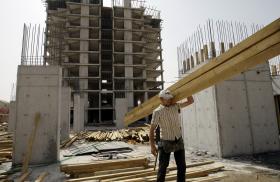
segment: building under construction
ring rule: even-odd
[[[110,7],[105,7],[102,0],[48,0],[46,3],[47,15],[46,28],[45,55],[44,59],[46,65],[61,65],[63,68],[63,85],[72,87],[71,91],[72,105],[71,109],[74,114],[74,119],[85,122],[82,127],[93,125],[111,125],[116,119],[124,117],[117,115],[122,115],[134,107],[157,94],[163,87],[162,49],[161,48],[161,21],[159,11],[145,6],[145,1],[135,0],[112,0]]]

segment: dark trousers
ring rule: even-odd
[[[161,146],[158,148],[159,156],[159,168],[157,176],[157,182],[163,182],[165,181],[166,171],[169,164],[170,156],[171,153],[166,153]],[[174,152],[174,155],[177,167],[177,182],[185,182],[186,165],[185,158],[185,151],[183,150],[179,150]]]

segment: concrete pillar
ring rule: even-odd
[[[83,64],[88,64],[89,60],[89,55],[87,51],[89,51],[89,40],[88,42],[89,36],[89,29],[86,27],[89,27],[89,6],[87,5],[83,5],[82,3],[81,8],[81,17],[80,21],[81,27],[85,27],[80,30],[80,38],[82,39],[80,42],[80,52],[81,50],[80,57],[80,63]],[[79,83],[79,87],[81,91],[86,90],[88,90],[88,78],[87,80],[88,74],[88,66],[79,66],[79,76],[84,78],[80,78]],[[87,93],[83,93],[84,101],[85,102],[81,104],[85,106],[88,107],[88,95]],[[88,118],[87,109],[86,112],[84,112],[85,123],[87,123]],[[86,0],[81,1],[84,3],[88,3],[88,1]]]
[[[125,31],[124,35],[125,45],[125,65],[133,65],[133,57],[131,53],[133,53],[133,44],[129,41],[132,41],[132,32],[130,31]],[[131,12],[131,8],[130,10],[131,5],[131,1],[129,0],[124,0],[124,7],[126,7],[124,10],[124,29],[132,29]],[[131,79],[127,79],[125,83],[125,86],[126,90],[129,90],[129,92],[126,92],[126,96],[128,103],[129,110],[133,108],[134,107],[134,103],[133,86],[133,80]],[[131,66],[127,67],[125,67],[125,77],[128,78],[133,78],[133,67]]]
[[[128,112],[128,110],[127,103],[128,105],[127,99],[121,99],[119,98],[115,100],[117,106],[123,106],[121,107],[116,107],[116,121],[115,119],[116,127],[119,129],[121,129],[125,127],[124,122],[124,117],[127,112]]]
[[[16,122],[16,101],[11,101],[9,105],[9,111],[8,126],[8,132],[12,132],[12,134],[15,130]]]
[[[34,127],[34,119],[35,113],[39,112],[42,115],[38,125],[34,140],[32,153],[30,161],[30,164],[44,164],[57,162],[59,158],[60,140],[60,110],[62,74],[62,70],[57,66],[19,66],[18,69],[17,85],[16,100],[16,125],[14,134],[13,153],[13,165],[21,164],[26,153],[30,136]]]
[[[84,104],[84,98],[81,97],[80,94],[74,94],[74,113],[73,130],[75,132],[79,132],[84,130],[84,115],[85,111]]]
[[[67,67],[64,67],[63,70],[63,77],[67,77],[69,76],[69,72]],[[66,53],[65,55],[64,59],[64,63],[69,63],[69,57]],[[69,84],[68,80],[64,79],[63,80],[63,86],[68,86]],[[65,44],[64,48],[66,52],[67,51],[69,50],[69,44]],[[65,32],[64,35],[65,37],[69,37],[69,32]],[[71,25],[70,24],[69,22],[66,22],[66,27]],[[67,10],[67,14],[68,13],[71,11]]]
[[[70,114],[71,96],[71,89],[68,87],[64,87],[62,88],[61,101],[61,124],[60,133],[61,135],[60,140],[63,141],[69,139],[70,129]]]

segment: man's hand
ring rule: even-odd
[[[156,156],[158,151],[157,150],[156,145],[155,147],[154,134],[156,127],[155,125],[151,124],[149,135],[151,149],[151,153],[155,156]]]
[[[151,145],[151,152],[155,157],[157,155],[158,151],[155,145]]]
[[[194,103],[194,100],[192,96],[188,96],[190,97],[187,97],[187,101],[182,103],[180,103],[180,108],[183,108],[190,105]]]

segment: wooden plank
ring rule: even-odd
[[[186,178],[192,178],[206,176],[212,172],[215,172],[220,170],[224,168],[225,167],[221,164],[212,164],[202,167],[193,167],[195,168],[191,171],[187,171],[186,174]],[[151,175],[153,176],[149,176],[143,177],[130,179],[124,180],[116,180],[114,179],[106,180],[106,182],[112,181],[117,182],[152,182],[156,181],[156,175]],[[169,173],[167,173],[165,180],[176,180],[177,176],[177,171],[173,171]]]
[[[201,166],[210,164],[214,164],[216,162],[212,161],[206,161],[202,162],[198,162],[186,164],[186,168],[191,168]],[[167,168],[171,170],[176,170],[177,168],[177,166],[171,166]]]
[[[183,87],[189,86],[190,82],[195,82],[195,87],[203,87],[204,85],[197,81],[200,77],[204,76],[211,71],[216,69],[224,65],[231,64],[229,65],[233,66],[233,60],[238,60],[242,62],[247,62],[246,58],[248,59],[261,52],[265,50],[269,52],[268,48],[278,43],[279,43],[279,31],[259,42],[253,46],[245,50],[241,53],[232,57],[228,60],[221,59],[220,57],[223,57],[224,54],[221,55],[192,73],[170,87],[168,88],[175,96],[175,102],[187,96],[179,97],[176,95],[179,89]],[[161,103],[157,95],[126,114],[125,119],[125,125],[128,125],[135,121],[144,117],[152,113],[152,111]],[[224,80],[229,77],[224,77],[221,73],[217,79]],[[245,70],[235,70],[236,74],[241,72]],[[192,91],[186,95],[191,95],[197,92]],[[271,57],[272,56],[267,56],[266,60]],[[208,86],[203,88],[205,88],[212,86],[208,84]],[[229,71],[234,68],[229,68],[228,72]],[[258,64],[252,65],[250,67],[257,65]],[[210,84],[215,84],[215,81]],[[198,89],[192,89],[195,90],[200,90]],[[199,77],[196,76],[199,75]]]
[[[109,178],[114,178],[114,180],[119,179],[117,180],[122,180],[127,179],[140,177],[152,175],[154,175],[158,172],[151,170],[153,169],[148,169],[144,170],[132,171],[127,172],[112,174],[108,174],[97,176],[96,176],[81,178],[67,180],[67,182],[79,182],[89,180],[101,180],[105,182],[106,182],[106,179],[109,179],[109,182],[111,179]]]
[[[25,174],[27,172],[30,159],[32,154],[33,144],[35,140],[35,137],[37,132],[37,128],[40,121],[41,116],[39,112],[35,113],[34,126],[34,127],[30,136],[28,143],[28,147],[23,161],[22,174]]]
[[[28,171],[24,172],[18,180],[15,181],[22,182],[26,181],[26,180],[29,176],[31,173],[31,171]]]
[[[186,182],[214,182],[219,181],[228,177],[227,175],[221,174],[217,174],[213,175],[205,177],[200,177],[196,178],[186,179]],[[170,182],[178,182],[175,180],[171,180],[173,181],[167,181]]]
[[[49,174],[48,172],[45,172],[41,173],[35,181],[36,182],[43,182],[45,179]]]
[[[11,159],[12,157],[12,152],[10,151],[1,151],[0,153],[0,157],[8,158]]]
[[[144,169],[134,168],[129,168],[127,169],[121,169],[106,171],[100,171],[90,175],[93,175],[89,177],[85,177],[67,180],[67,182],[76,182],[80,181],[97,180],[101,180],[105,182],[106,182],[106,179],[108,179],[107,181],[113,180],[111,179],[114,178],[114,180],[123,180],[127,179],[140,177],[154,175],[158,172],[154,171],[153,172],[153,168]],[[200,162],[187,164],[187,168],[195,167],[214,163],[214,161],[207,161],[205,162]],[[170,166],[169,168],[168,166],[168,171],[171,170],[176,170],[176,166]],[[190,170],[188,169],[188,171],[192,171]],[[137,170],[132,170],[135,169]]]
[[[237,59],[233,60],[230,64],[224,65],[218,68],[207,73],[195,81],[191,82],[177,90],[176,93],[176,99],[180,100],[186,97],[202,90],[208,87],[220,82],[233,76],[239,73],[257,65],[265,62],[269,59],[274,57],[280,54],[280,45],[278,44],[274,46],[273,46],[265,51],[262,52],[250,58],[245,61],[241,62]],[[196,83],[201,83],[199,84]]]
[[[90,173],[98,171],[112,170],[115,169],[123,168],[140,167],[142,166],[147,167],[149,162],[147,158],[146,157],[143,157],[139,158],[125,159],[115,160],[101,161],[93,163],[84,164],[80,164],[62,165],[60,167],[61,171],[66,173],[73,174],[86,173]]]
[[[153,169],[151,168],[144,170],[144,167],[137,167],[133,168],[129,168],[112,170],[104,171],[98,171],[94,173],[86,174],[82,177],[79,174],[79,178],[75,179],[68,180],[69,182],[73,181],[82,181],[89,180],[102,179],[106,179],[121,176],[133,176],[133,174],[136,174],[148,172],[152,171]],[[198,166],[200,166],[214,163],[214,161],[207,161],[203,162],[200,162],[187,164],[187,168]],[[176,170],[176,166],[171,166],[167,168],[170,170]],[[122,179],[128,179],[126,178],[119,178]]]
[[[95,172],[94,175],[100,175],[113,174],[118,173],[132,171],[136,171],[143,170],[146,168],[144,167],[133,167],[133,168],[117,169],[114,170],[100,171]]]
[[[192,181],[194,182],[214,182],[219,181],[228,177],[227,175],[221,174],[220,175],[216,175],[205,177],[197,178]]]

